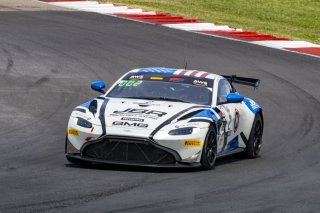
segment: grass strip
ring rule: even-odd
[[[191,18],[197,18],[205,22],[211,22],[216,24],[227,25],[234,28],[241,28],[247,31],[254,31],[263,34],[271,34],[278,37],[287,37],[294,40],[304,40],[320,44],[320,0],[97,0],[100,2],[107,3],[123,4],[135,8],[139,7],[148,10],[154,10],[158,12],[163,12],[175,15],[180,15]]]

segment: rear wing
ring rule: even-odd
[[[230,83],[233,88],[232,82],[233,83],[235,83],[244,85],[251,86],[255,89],[259,89],[258,88],[260,84],[260,80],[258,79],[242,77],[239,77],[235,75],[220,75],[223,77],[227,79]]]

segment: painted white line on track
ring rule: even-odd
[[[242,29],[236,29],[238,30],[229,27],[229,26],[224,25],[219,26],[212,23],[189,23],[185,24],[162,24],[162,26],[168,27],[176,29],[184,30],[189,31],[239,31]]]
[[[116,13],[118,11],[125,11],[129,9],[126,7],[109,7],[107,8],[83,8],[78,10],[93,12],[102,13]]]
[[[320,48],[320,45],[317,45],[309,42],[303,41],[254,41],[250,43],[253,43],[259,45],[276,48],[280,49],[285,48],[302,48],[315,47]]]
[[[62,7],[71,8],[75,7],[76,6],[80,7],[83,6],[87,6],[98,5],[98,2],[90,1],[85,1],[81,2],[48,2],[48,4],[49,4]]]
[[[92,5],[69,5],[68,8],[79,9],[79,10],[88,9],[92,9],[103,8],[107,8],[114,7],[114,5],[110,4],[108,4],[101,6],[98,4],[94,4]]]
[[[136,14],[142,11],[143,10],[137,9],[126,9],[124,10],[118,9],[114,8],[116,9],[102,11],[99,13],[106,14],[130,14],[130,13],[132,14]]]

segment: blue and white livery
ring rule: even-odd
[[[261,107],[254,101],[239,94],[233,84],[242,84],[257,88],[261,82],[257,79],[219,75],[203,71],[168,68],[142,68],[132,70],[125,74],[112,86],[105,93],[105,85],[102,81],[92,83],[91,88],[104,94],[76,107],[71,114],[68,125],[65,150],[67,159],[73,163],[98,163],[119,164],[158,167],[201,167],[205,169],[213,169],[217,158],[241,152],[249,158],[259,157],[262,143],[264,121]]]

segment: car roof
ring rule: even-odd
[[[221,76],[204,71],[194,70],[189,70],[173,68],[155,67],[153,68],[140,68],[129,71],[129,73],[146,74],[165,74],[169,75],[186,76],[201,78],[207,79],[211,79],[213,80]]]

